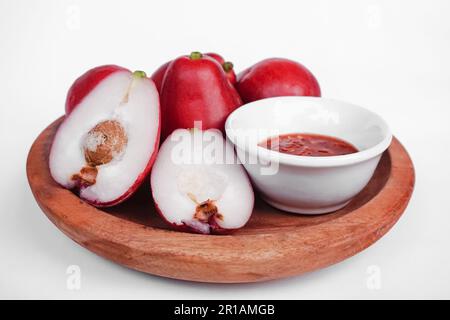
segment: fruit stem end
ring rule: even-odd
[[[197,60],[202,58],[203,57],[202,53],[197,51],[193,51],[193,53],[192,51],[189,57],[192,60]]]
[[[227,72],[228,72],[232,71],[234,66],[232,62],[226,61],[228,62],[224,62],[222,66],[224,71]]]
[[[138,78],[146,78],[147,76],[145,72],[143,71],[137,70],[133,72],[133,77]]]

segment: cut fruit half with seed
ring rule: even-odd
[[[250,181],[242,165],[238,163],[233,147],[225,140],[219,130],[213,129],[203,131],[196,129],[191,130],[183,129],[176,129],[164,142],[161,147],[151,173],[151,185],[153,197],[157,210],[164,220],[177,229],[205,234],[216,233],[228,233],[244,226],[250,218],[254,203],[254,195]]]
[[[159,143],[160,129],[160,116],[159,97],[154,84],[142,71],[131,72],[121,67],[113,66],[102,66],[90,70],[76,80],[69,91],[66,106],[66,117],[56,133],[49,156],[49,163],[51,174],[55,181],[67,188],[77,190],[81,198],[96,206],[112,206],[125,200],[138,188],[148,174],[155,159]]]

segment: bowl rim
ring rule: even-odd
[[[392,140],[392,134],[386,121],[376,113],[366,108],[359,105],[336,99],[319,97],[299,96],[284,96],[282,97],[274,97],[262,99],[245,104],[233,111],[227,118],[225,125],[225,130],[227,138],[231,141],[236,148],[248,153],[253,156],[264,161],[276,161],[282,164],[295,166],[316,167],[345,166],[365,161],[382,154],[389,146]],[[270,103],[271,100],[274,104],[278,101],[298,101],[302,102],[309,101],[321,101],[347,105],[358,108],[369,114],[376,119],[383,131],[384,136],[382,140],[376,144],[366,149],[351,154],[343,155],[320,157],[301,156],[282,153],[256,145],[250,147],[241,143],[236,137],[235,130],[232,125],[233,119],[237,118],[243,111],[249,108],[254,108],[255,105]],[[264,112],[265,108],[261,107],[259,112]]]

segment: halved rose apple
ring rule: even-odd
[[[165,140],[160,149],[151,174],[151,185],[153,197],[157,210],[164,220],[176,229],[205,234],[216,233],[228,233],[245,225],[251,216],[254,203],[254,195],[250,181],[242,165],[238,162],[233,148],[223,137],[219,130],[211,129],[203,131],[196,129],[177,129]]]
[[[160,117],[159,96],[154,84],[142,71],[131,72],[124,68],[116,66],[102,66],[90,70],[77,79],[70,89],[66,103],[66,117],[56,133],[50,153],[49,164],[51,174],[55,181],[69,189],[76,189],[82,199],[96,206],[112,206],[125,200],[138,188],[148,174],[154,161],[158,149],[160,132]]]

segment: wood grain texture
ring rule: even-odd
[[[42,132],[31,148],[27,162],[28,180],[36,200],[49,219],[65,234],[84,247],[101,256],[131,268],[156,275],[179,279],[206,282],[231,283],[263,281],[297,275],[334,264],[363,250],[384,235],[395,223],[406,208],[414,187],[414,169],[410,158],[400,142],[394,138],[390,148],[385,152],[373,177],[367,187],[345,208],[330,214],[314,216],[305,216],[285,213],[269,206],[257,198],[252,219],[244,228],[231,235],[219,236],[190,234],[168,230],[156,213],[153,205],[148,182],[131,198],[121,205],[107,209],[98,209],[85,203],[70,191],[59,186],[50,176],[48,165],[48,156],[53,137],[62,119],[58,119]]]

